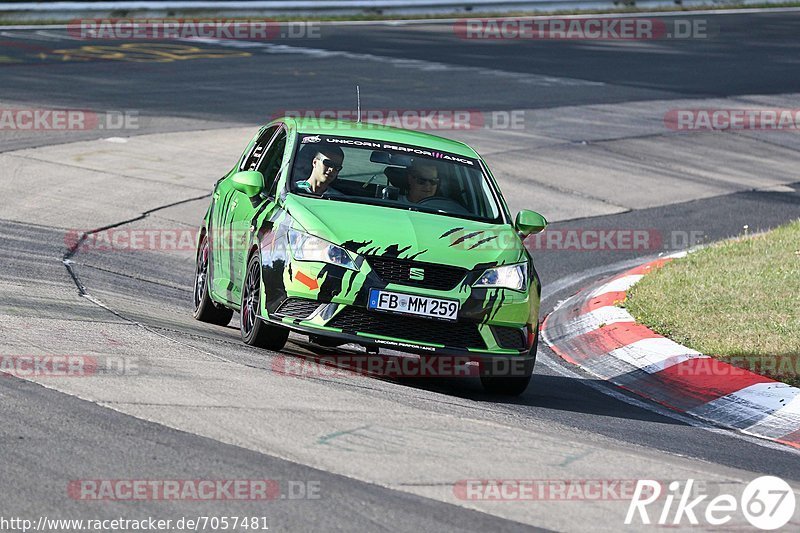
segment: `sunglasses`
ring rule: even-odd
[[[324,166],[328,168],[330,168],[338,172],[342,170],[343,166],[341,165],[336,165],[332,160],[325,158],[321,159],[319,159]]]
[[[429,184],[434,186],[438,185],[440,181],[439,178],[425,178],[417,176],[413,176],[413,177],[418,184],[422,185]]]

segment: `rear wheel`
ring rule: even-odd
[[[277,351],[283,348],[288,338],[289,330],[266,322],[259,318],[261,295],[261,263],[258,253],[254,253],[248,263],[247,272],[242,292],[242,301],[240,313],[240,328],[242,339],[246,344]]]
[[[227,325],[230,321],[233,315],[233,311],[212,301],[209,294],[209,270],[210,250],[207,235],[204,235],[198,248],[195,274],[193,295],[194,311],[194,318],[201,321],[223,326]]]
[[[518,396],[526,390],[531,380],[538,347],[538,331],[529,354],[529,359],[525,361],[516,360],[494,361],[489,360],[481,362],[481,373],[480,377],[482,385],[485,391],[492,394],[511,396]]]

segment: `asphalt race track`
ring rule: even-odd
[[[0,129],[0,353],[6,356],[79,354],[134,362],[134,371],[81,378],[0,379],[1,517],[83,519],[259,516],[275,531],[416,531],[619,530],[630,502],[623,498],[579,498],[575,501],[481,501],[459,497],[458,481],[474,479],[601,480],[699,480],[712,494],[735,493],[759,475],[775,475],[800,488],[800,457],[796,450],[704,425],[588,377],[561,360],[541,343],[533,383],[523,395],[512,400],[484,395],[477,379],[390,380],[335,372],[297,378],[276,371],[286,361],[315,349],[294,336],[282,355],[241,345],[235,319],[226,329],[195,322],[190,314],[194,251],[191,247],[114,252],[88,247],[66,257],[71,235],[97,228],[191,232],[202,219],[213,183],[232,165],[258,125],[287,110],[353,110],[358,83],[364,109],[472,111],[482,117],[482,127],[438,132],[471,143],[486,158],[514,211],[524,207],[542,212],[560,232],[646,231],[648,246],[574,250],[559,240],[531,245],[544,288],[542,315],[587,284],[662,253],[769,228],[800,217],[799,137],[795,131],[672,131],[663,118],[673,109],[798,108],[800,10],[772,13],[701,15],[716,31],[706,39],[639,41],[467,41],[454,34],[452,23],[322,25],[317,36],[262,43],[205,41],[144,42],[80,40],[59,28],[0,30],[0,110],[66,108],[128,116],[127,127],[96,127],[70,131]],[[67,488],[78,480],[276,480],[284,497],[271,501],[82,500]],[[751,528],[740,513],[728,527]],[[519,119],[516,128],[502,126],[510,115]]]

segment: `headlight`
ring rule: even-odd
[[[323,262],[341,266],[353,270],[358,270],[349,252],[343,248],[313,235],[292,229],[289,229],[288,234],[289,246],[294,259],[300,261],[312,261]]]
[[[482,287],[505,288],[520,291],[524,291],[527,286],[528,277],[527,268],[527,263],[509,265],[487,269],[473,285],[473,287]]]

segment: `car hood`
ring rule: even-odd
[[[429,213],[331,200],[287,195],[284,206],[296,223],[309,233],[333,242],[361,255],[387,255],[403,258],[412,258],[419,261],[457,266],[472,269],[478,265],[515,263],[525,261],[527,257],[523,245],[512,226],[481,222]]]

